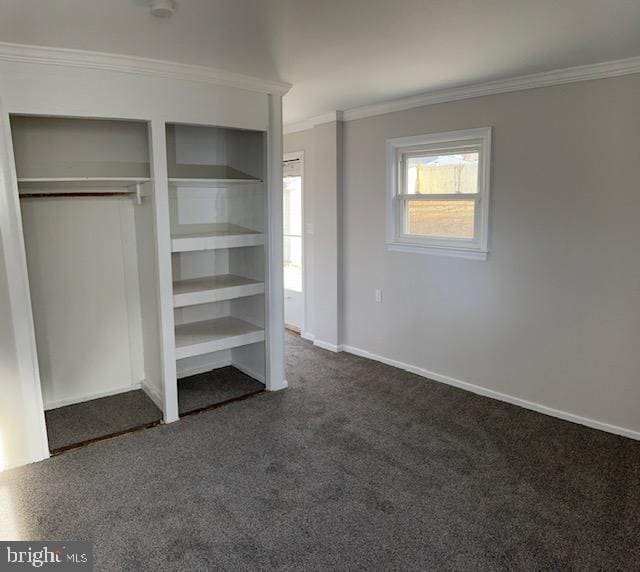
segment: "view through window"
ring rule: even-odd
[[[419,195],[420,200],[406,200],[406,234],[428,236],[472,239],[474,235],[475,200],[459,200],[461,195],[475,195],[478,191],[478,152],[411,156],[406,159],[406,195]]]
[[[284,240],[283,250],[284,272],[284,289],[302,292],[302,176],[296,176],[284,176],[283,181],[283,198]]]

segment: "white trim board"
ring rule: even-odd
[[[333,111],[320,115],[295,123],[284,125],[283,129],[283,133],[286,134],[307,130],[319,125],[327,123],[342,121],[344,121],[343,112],[339,111]]]
[[[80,397],[60,399],[53,401],[47,401],[44,405],[44,410],[47,411],[70,405],[119,394],[140,389],[144,389],[144,381],[139,382],[105,391],[84,395]]]
[[[234,361],[232,361],[231,365],[246,375],[259,382],[266,385],[265,376],[254,370],[238,363]],[[286,380],[284,380],[283,389],[289,386]]]
[[[159,77],[167,79],[190,81],[221,85],[263,93],[282,95],[286,94],[292,86],[288,83],[263,79],[205,66],[188,64],[117,54],[75,49],[39,46],[0,42],[0,60],[13,62],[83,68]]]
[[[141,389],[147,396],[158,408],[162,412],[164,408],[163,405],[162,396],[160,392],[157,388],[143,380],[141,384]]]
[[[599,421],[529,401],[444,375],[433,372],[426,369],[379,355],[357,347],[346,345],[339,345],[335,351],[343,351],[404,370],[437,382],[442,383],[480,395],[501,401],[553,417],[588,427],[640,441],[640,431],[633,430]],[[313,340],[314,345],[328,349],[337,346],[318,340]]]
[[[178,368],[178,380],[194,375],[208,372],[225,367],[231,366],[260,382],[265,384],[265,376],[230,359],[203,364],[199,366],[181,370],[182,369]]]
[[[435,90],[412,96],[379,103],[351,108],[341,112],[334,112],[316,116],[307,120],[285,125],[284,134],[311,129],[317,125],[333,121],[348,121],[435,104],[544,87],[635,74],[640,72],[640,56],[624,59],[559,69],[498,80],[460,86],[447,89]]]
[[[204,363],[200,365],[188,367],[181,367],[179,362],[183,360],[177,360],[177,377],[178,381],[184,378],[199,374],[208,372],[217,369],[233,365],[231,359],[226,359]]]
[[[343,351],[343,347],[332,343],[317,339],[314,338],[312,339],[314,346],[336,353]]]

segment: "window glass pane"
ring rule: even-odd
[[[406,234],[439,237],[473,239],[474,235],[474,223],[475,201],[469,200],[441,201],[407,200]]]
[[[413,156],[406,159],[406,184],[405,193],[410,194],[445,194],[478,193],[478,170],[479,152],[475,152],[435,155]]]
[[[283,230],[285,235],[296,235],[300,236],[302,233],[302,207],[301,203],[302,199],[302,180],[301,176],[296,176],[292,177],[283,177]]]
[[[283,245],[284,273],[284,289],[291,290],[302,292],[302,237],[285,236]]]

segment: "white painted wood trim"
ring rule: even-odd
[[[259,184],[263,182],[261,179],[251,178],[243,179],[197,178],[169,178],[169,185],[173,187],[197,187],[210,188],[220,184],[229,185],[233,184],[236,185],[244,185]]]
[[[492,127],[487,127],[444,132],[440,132],[390,139],[386,140],[387,166],[387,250],[393,251],[422,254],[429,254],[479,260],[486,260],[488,251],[489,222],[492,154]],[[478,194],[469,196],[466,200],[476,200],[476,211],[475,224],[478,235],[471,241],[419,236],[402,234],[402,210],[398,200],[401,193],[401,176],[398,165],[400,160],[399,155],[404,150],[417,149],[421,146],[437,149],[438,145],[454,148],[458,145],[462,146],[468,142],[479,143],[479,163]],[[462,195],[444,196],[444,200],[465,200]],[[429,198],[433,200],[442,195],[424,195],[417,200]],[[411,195],[402,195],[402,200],[413,200]]]
[[[44,406],[45,411],[51,410],[79,403],[83,403],[88,401],[141,389],[144,389],[145,382],[143,381],[119,387],[107,391],[84,394],[82,396],[71,398],[66,398],[50,401],[45,403]]]
[[[488,251],[484,250],[474,249],[439,247],[431,245],[421,245],[413,243],[404,244],[399,242],[387,242],[387,250],[397,252],[416,254],[425,254],[439,256],[451,257],[483,261],[488,260]]]
[[[284,82],[266,80],[210,67],[131,56],[84,50],[49,47],[0,42],[0,61],[4,61],[110,71],[169,79],[221,85],[262,93],[284,95],[292,86]]]
[[[266,244],[265,248],[266,266],[265,303],[266,301],[265,330],[266,338],[265,343],[266,369],[265,383],[267,390],[273,391],[287,388],[284,367],[284,300],[283,277],[283,210],[282,191],[283,177],[282,158],[283,154],[282,129],[282,97],[270,94],[268,100],[269,112],[269,127],[267,135],[267,154],[266,158],[267,176],[267,190],[265,194],[266,208]]]
[[[286,134],[313,128],[317,124],[336,120],[337,119],[321,120],[326,117],[339,115],[341,121],[349,121],[436,104],[543,87],[622,76],[640,73],[640,56],[624,59],[559,69],[498,80],[426,92],[418,95],[374,104],[355,107],[343,111],[320,115],[306,120],[286,125],[284,129]]]
[[[24,457],[26,463],[38,461],[49,457],[49,452],[45,421],[34,325],[21,214],[20,210],[17,180],[9,117],[0,99],[0,230],[5,262],[18,371],[16,379],[2,381],[20,385],[27,419],[25,420]],[[6,453],[0,450],[0,454],[4,459]],[[10,466],[17,466],[14,461]]]
[[[219,318],[177,325],[175,331],[176,344],[175,355],[177,360],[215,352],[264,341],[265,333],[263,329],[253,324],[230,316]]]
[[[173,293],[174,307],[181,307],[221,301],[247,297],[264,293],[265,288],[264,283],[234,275],[235,283],[230,283],[226,285],[218,285],[214,283],[217,277],[213,276],[208,283],[206,278],[200,279],[183,280],[174,282]],[[196,280],[200,285],[197,290],[181,291],[183,285]],[[226,277],[231,275],[222,275]]]
[[[172,252],[180,252],[221,249],[250,246],[255,246],[264,244],[266,235],[254,232],[250,234],[227,234],[195,236],[187,236],[181,237],[177,236],[171,239],[171,248]]]
[[[340,345],[337,351],[343,351],[392,366],[438,382],[443,383],[480,395],[508,403],[547,415],[595,429],[630,438],[636,440],[640,440],[640,431],[614,425],[550,407],[493,390],[471,383],[460,380],[419,367],[373,353],[363,349],[348,345]],[[322,347],[322,342],[314,341],[315,345]]]
[[[245,365],[237,363],[232,361],[230,365],[231,365],[243,373],[256,380],[261,383],[265,384],[265,376],[262,374],[250,368]]]
[[[177,421],[179,417],[178,411],[177,378],[175,358],[175,341],[172,284],[170,218],[167,167],[166,129],[164,120],[152,120],[149,125],[150,135],[151,166],[154,183],[154,209],[158,279],[158,295],[162,365],[162,409],[165,423]]]
[[[340,346],[321,340],[313,338],[311,341],[313,341],[314,346],[336,353],[342,351]]]
[[[283,131],[284,134],[288,134],[307,130],[319,125],[332,122],[343,121],[343,112],[339,111],[333,111],[316,116],[300,122],[288,124],[284,126]]]
[[[162,411],[163,407],[162,395],[158,391],[153,385],[147,383],[145,379],[140,383],[140,387],[144,392],[153,402],[157,406],[160,411]]]
[[[232,361],[228,359],[208,363],[197,366],[184,369],[178,368],[178,380],[194,375],[208,372],[213,370],[232,365]]]

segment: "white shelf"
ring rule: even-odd
[[[264,234],[248,229],[234,225],[229,228],[210,232],[180,235],[171,238],[172,252],[183,252],[205,250],[211,250],[228,248],[264,245]]]
[[[18,185],[20,194],[28,194],[32,193],[43,194],[72,194],[87,190],[105,193],[110,191],[114,193],[126,191],[135,194],[135,186],[151,181],[145,177],[61,177],[59,178],[18,178]]]
[[[180,307],[240,298],[264,293],[264,283],[259,281],[231,274],[221,275],[176,281],[173,284],[173,291],[174,307]]]
[[[262,183],[263,180],[251,178],[237,178],[233,179],[217,178],[169,178],[169,185],[177,187],[191,187],[208,188],[215,187],[216,185],[239,184],[249,184]]]
[[[234,317],[224,317],[216,319],[177,325],[175,329],[176,359],[182,359],[264,341],[265,337],[264,329]]]
[[[218,183],[259,183],[261,180],[237,169],[224,165],[175,164],[169,166],[169,183],[178,186],[207,186]]]

